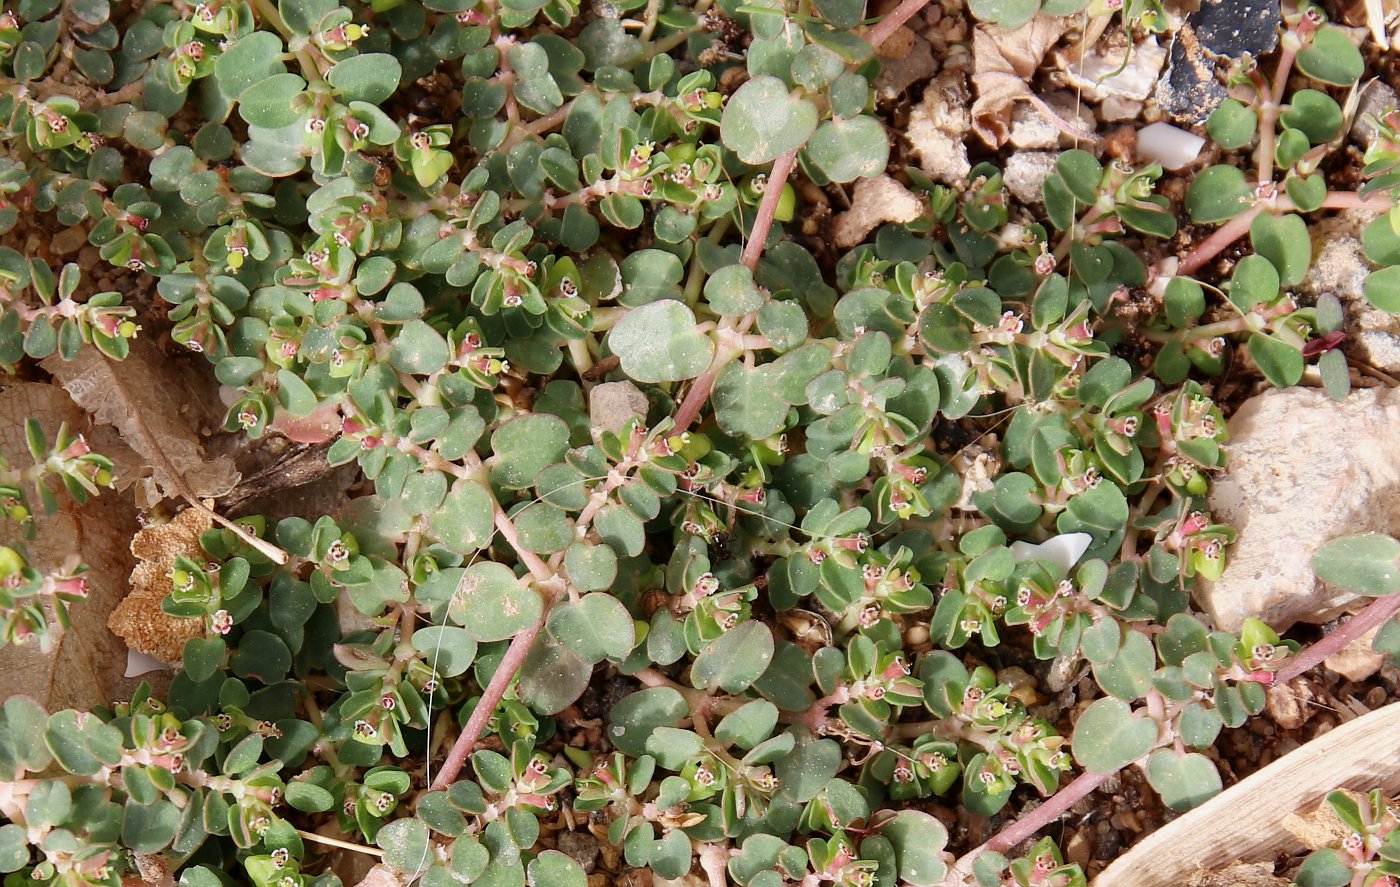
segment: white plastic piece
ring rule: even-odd
[[[1198,156],[1205,143],[1204,138],[1164,122],[1155,122],[1139,130],[1137,137],[1137,152],[1142,158],[1160,163],[1166,170],[1178,170],[1193,162]]]
[[[1085,553],[1092,543],[1092,537],[1086,533],[1069,533],[1054,536],[1039,544],[1033,544],[1021,541],[1012,542],[1010,548],[1016,561],[1023,562],[1034,559],[1046,560],[1058,567],[1061,576],[1066,575]]]
[[[126,667],[124,677],[137,677],[151,672],[170,669],[168,665],[153,657],[129,648]]]

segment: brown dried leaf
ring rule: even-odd
[[[1060,118],[1045,102],[1032,92],[1030,82],[1047,52],[1062,37],[1070,19],[1039,14],[1023,27],[1010,31],[986,24],[977,26],[974,38],[974,67],[972,81],[977,91],[977,98],[972,107],[973,128],[990,146],[999,147],[1008,139],[1012,107],[1019,101],[1028,101],[1073,137],[1086,138],[1085,134]]]
[[[168,523],[145,527],[131,540],[130,551],[139,561],[130,575],[131,591],[112,612],[107,625],[133,649],[167,663],[180,662],[186,641],[204,635],[203,620],[172,617],[161,610],[161,603],[171,590],[170,574],[178,557],[183,556],[198,561],[204,558],[199,543],[200,534],[212,527],[212,521],[206,513],[195,508],[187,508]]]
[[[89,411],[97,421],[115,427],[132,450],[138,454],[151,473],[138,481],[137,501],[144,509],[164,498],[214,499],[232,490],[240,476],[229,457],[205,458],[195,430],[209,418],[199,413],[206,405],[219,403],[215,392],[204,377],[181,370],[164,357],[152,341],[134,340],[130,354],[123,362],[112,361],[93,349],[84,349],[72,362],[51,357],[42,362],[78,405]]]
[[[26,543],[32,564],[41,571],[57,567],[74,556],[88,565],[89,597],[70,608],[72,623],[47,654],[34,645],[13,645],[0,649],[0,686],[24,690],[50,711],[68,708],[88,709],[128,697],[137,682],[123,678],[127,656],[127,646],[107,629],[106,618],[126,591],[126,581],[132,562],[127,546],[138,528],[135,508],[128,498],[110,490],[80,506],[64,493],[58,494],[59,510],[51,516],[36,510],[36,537]],[[30,462],[23,431],[26,418],[36,418],[52,441],[61,422],[80,432],[87,430],[88,418],[57,386],[22,382],[0,391],[0,448],[13,465],[27,466]]]

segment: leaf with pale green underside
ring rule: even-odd
[[[693,378],[701,374],[708,366],[713,355],[714,343],[697,329],[694,314],[686,305],[669,298],[632,309],[615,326],[608,339],[609,346],[620,359],[623,372],[638,382],[673,382]]]
[[[1320,548],[1313,557],[1312,565],[1319,578],[1325,581],[1359,593],[1371,596],[1382,596],[1400,591],[1400,542],[1389,536],[1371,533],[1332,540]]]
[[[1210,759],[1198,753],[1181,754],[1173,749],[1160,749],[1149,756],[1147,764],[1148,781],[1161,797],[1164,804],[1171,809],[1179,812],[1192,809],[1219,793],[1223,787],[1219,771]]]
[[[1158,730],[1156,722],[1147,718],[1135,717],[1127,703],[1115,698],[1103,698],[1093,703],[1084,713],[1076,724],[1072,739],[1074,758],[1085,768],[1096,773],[1112,773],[1130,764],[1149,752],[1157,740]]]
[[[548,621],[549,631],[583,661],[592,663],[607,659],[620,660],[626,657],[636,643],[635,627],[627,610],[617,598],[605,593],[592,593],[584,596],[577,601],[563,602],[551,611]]]
[[[750,686],[766,670],[774,652],[773,635],[767,625],[756,621],[748,621],[727,632],[697,655],[691,670],[691,683],[699,689],[717,687],[727,693],[738,693]]]
[[[756,165],[766,163],[783,154],[803,146],[817,127],[818,115],[816,107],[806,100],[789,94],[787,86],[776,77],[765,74],[750,79],[731,96],[725,107],[721,121],[721,137],[724,145],[734,151],[745,164]]]
[[[448,611],[450,618],[465,629],[479,641],[495,641],[509,638],[533,624],[542,612],[542,602],[538,591],[517,578],[509,568],[499,564],[487,562],[474,564],[464,571],[450,601]]]

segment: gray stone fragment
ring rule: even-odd
[[[559,851],[567,855],[580,865],[585,874],[590,874],[595,870],[600,851],[599,840],[589,832],[565,830],[558,833],[557,844]]]
[[[645,418],[649,405],[647,398],[631,381],[601,383],[589,391],[589,412],[591,424],[596,431],[618,432],[632,418]]]
[[[1400,373],[1400,317],[1375,307],[1364,297],[1364,282],[1373,269],[1363,253],[1362,238],[1366,226],[1377,217],[1374,212],[1356,210],[1319,221],[1311,225],[1314,259],[1298,291],[1311,300],[1329,292],[1342,303],[1346,317],[1345,327],[1348,337],[1345,349],[1348,355],[1357,358],[1387,373]]]
[[[1353,142],[1364,149],[1369,147],[1379,133],[1375,125],[1376,119],[1397,108],[1400,102],[1394,89],[1383,81],[1377,79],[1369,82],[1362,89],[1359,95],[1349,134]]]

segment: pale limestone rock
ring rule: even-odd
[[[1136,146],[1137,155],[1146,159],[1158,162],[1167,170],[1178,170],[1195,161],[1205,143],[1205,138],[1167,123],[1159,121],[1139,130]]]
[[[906,223],[917,219],[926,210],[923,201],[892,177],[883,175],[859,180],[855,187],[851,208],[834,218],[832,228],[833,238],[837,246],[844,249],[861,243],[869,233],[884,222]]]
[[[591,425],[598,431],[618,432],[633,418],[645,418],[650,405],[644,393],[629,381],[600,383],[589,390],[589,409]]]
[[[912,110],[905,134],[915,155],[919,158],[922,171],[937,182],[953,185],[964,184],[971,169],[965,142],[966,136],[971,126],[970,105],[966,75],[959,71],[946,71],[926,87],[921,103]]]
[[[1003,175],[1004,182],[1013,195],[1023,203],[1033,205],[1042,205],[1042,184],[1054,171],[1058,154],[1054,152],[1020,152],[1012,155],[1008,160]]]
[[[1237,530],[1239,539],[1227,551],[1227,567],[1219,580],[1201,585],[1199,602],[1223,631],[1237,632],[1246,617],[1256,616],[1281,632],[1297,621],[1325,621],[1357,596],[1317,580],[1310,565],[1313,554],[1327,541],[1345,535],[1368,532],[1400,533],[1400,462],[1394,458],[1394,442],[1400,435],[1400,389],[1378,388],[1357,390],[1338,403],[1319,390],[1296,388],[1269,391],[1248,401],[1230,421],[1227,468],[1210,495],[1211,516]]]
[[[1117,96],[1108,96],[1099,105],[1099,115],[1104,122],[1115,122],[1129,120],[1136,120],[1143,112],[1145,102],[1138,101]]]
[[[1300,293],[1313,299],[1325,293],[1332,293],[1341,303],[1346,313],[1347,353],[1387,373],[1400,373],[1400,318],[1371,305],[1364,295],[1364,283],[1372,268],[1362,250],[1362,233],[1377,214],[1366,210],[1352,210],[1310,225],[1315,259],[1298,289]]]
[[[1330,670],[1351,681],[1365,680],[1379,671],[1384,662],[1384,656],[1374,650],[1372,646],[1375,638],[1379,631],[1377,627],[1349,644],[1332,656],[1324,660],[1324,665]]]
[[[1044,113],[1030,104],[1018,103],[1012,113],[1009,140],[1014,148],[1040,150],[1074,146],[1075,141]],[[1062,93],[1055,93],[1046,102],[1062,120],[1077,124],[1081,131],[1092,132],[1096,125],[1092,110],[1074,96]]]
[[[1016,106],[1012,113],[1009,140],[1012,146],[1020,149],[1041,150],[1054,148],[1058,146],[1061,134],[1060,129],[1047,117],[1038,110],[1025,103]]]

